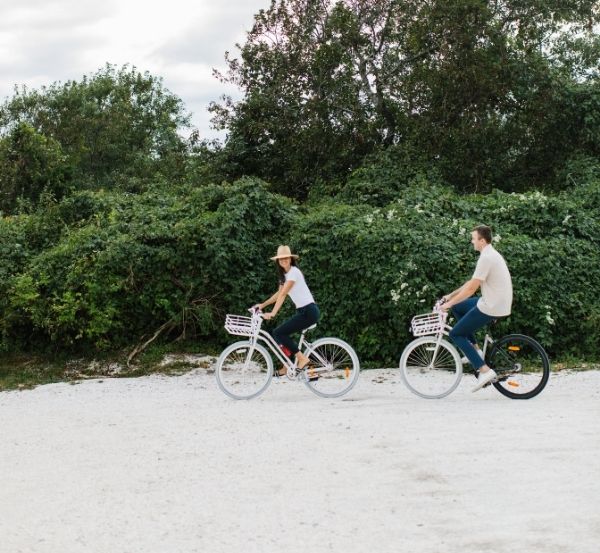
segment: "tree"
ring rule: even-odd
[[[78,187],[96,188],[107,187],[126,182],[143,182],[159,173],[171,180],[181,179],[184,171],[187,144],[177,131],[189,124],[189,116],[185,114],[181,100],[164,88],[161,79],[126,66],[120,69],[108,65],[103,69],[78,82],[56,83],[38,90],[16,90],[15,95],[0,107],[0,136],[8,136],[22,125],[28,125],[45,140],[59,145],[73,171],[73,179]]]
[[[39,133],[27,123],[20,123],[12,129],[8,135],[0,139],[0,210],[4,212],[13,212],[19,203],[30,204],[36,204],[42,193],[47,192],[59,200],[69,188],[71,181],[71,168],[58,142]]]
[[[535,184],[553,174],[557,161],[544,155],[538,141],[550,139],[552,151],[562,136],[537,135],[541,120],[550,113],[560,114],[560,102],[547,106],[561,95],[548,92],[571,85],[581,78],[595,83],[600,50],[593,28],[599,17],[597,0],[379,0],[272,0],[270,8],[259,12],[237,59],[227,54],[228,72],[218,77],[241,88],[245,96],[238,103],[226,97],[211,106],[215,127],[228,132],[225,146],[229,171],[235,176],[246,171],[273,182],[280,191],[303,198],[318,180],[342,180],[369,154],[393,146],[419,152],[438,166],[446,180],[463,190],[485,190],[492,186],[519,188],[533,176],[521,172],[528,163],[544,169]],[[574,52],[572,60],[564,52]]]

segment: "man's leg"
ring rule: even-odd
[[[467,357],[476,371],[485,366],[485,363],[473,345],[475,331],[489,324],[495,318],[481,312],[477,307],[473,307],[471,310],[461,317],[450,333],[450,337],[453,341]],[[470,340],[473,336],[473,342]]]
[[[474,298],[469,298],[453,306],[451,310],[457,322],[463,317],[470,311],[477,306],[479,298],[473,297]],[[467,336],[471,344],[476,345],[476,339],[474,334],[470,334],[472,335]]]

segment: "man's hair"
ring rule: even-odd
[[[490,227],[486,225],[478,225],[472,230],[477,232],[480,238],[484,239],[488,244],[492,242],[492,231]]]

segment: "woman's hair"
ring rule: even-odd
[[[279,263],[279,260],[275,260],[276,267],[277,269],[278,279],[278,283],[282,286],[285,282],[285,272]],[[295,267],[297,267],[297,263],[296,258],[292,257],[291,260],[291,265]]]

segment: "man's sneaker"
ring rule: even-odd
[[[471,391],[474,392],[478,391],[486,385],[492,382],[497,378],[497,374],[493,369],[489,369],[489,370],[483,373],[480,372],[477,379],[477,384],[473,387]]]

